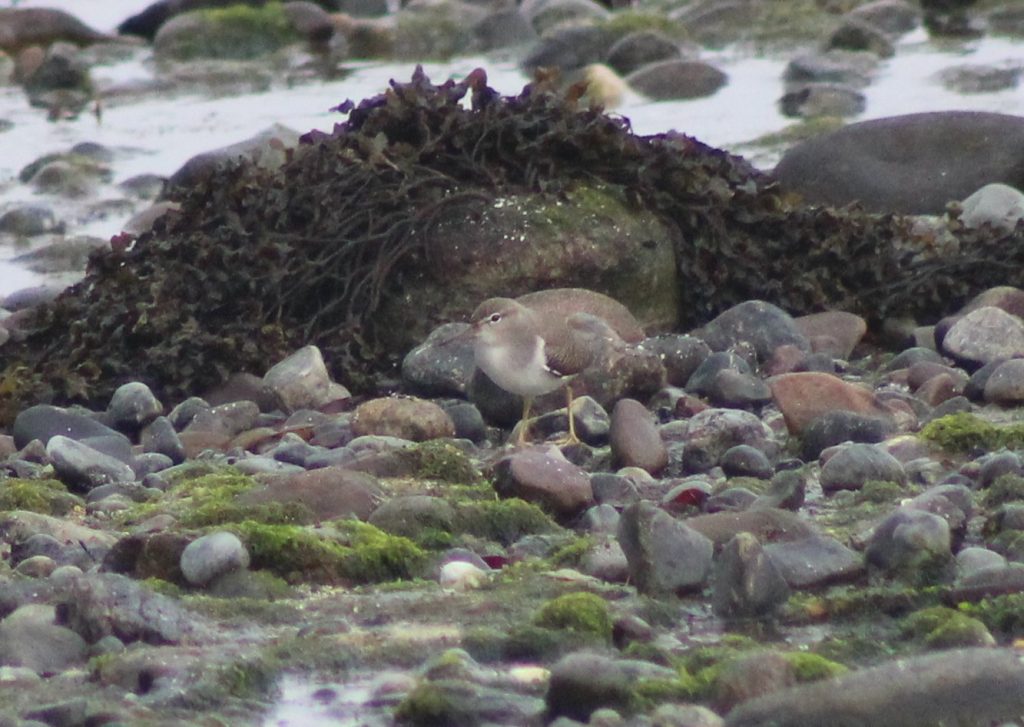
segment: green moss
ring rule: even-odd
[[[299,41],[300,37],[288,20],[280,2],[271,2],[259,7],[237,4],[222,8],[212,8],[195,11],[204,19],[189,35],[176,34],[174,43],[157,44],[161,53],[182,60],[198,58],[251,59],[270,53],[286,45]]]
[[[992,632],[1003,638],[1014,639],[1024,637],[1024,594],[1014,593],[987,598],[974,603],[963,602],[956,605],[958,612],[979,620]]]
[[[670,19],[663,13],[634,10],[625,10],[614,13],[599,25],[615,37],[623,37],[631,33],[642,31],[654,31],[676,39],[686,39],[687,35],[685,26]]]
[[[60,516],[68,513],[76,506],[83,506],[84,502],[79,498],[71,494],[61,482],[52,479],[36,480],[14,478],[0,481],[0,510],[25,510],[43,514]]]
[[[1024,477],[1009,473],[998,477],[982,495],[983,504],[989,507],[995,507],[1010,502],[1024,502]]]
[[[992,451],[1004,447],[1010,449],[1020,449],[1024,444],[1024,422],[997,426],[973,414],[965,412],[958,412],[940,418],[931,422],[921,430],[920,436],[950,452],[959,453],[966,453],[978,450]]]
[[[473,715],[466,711],[452,692],[439,683],[420,682],[398,706],[395,712],[396,724],[430,727],[438,725],[468,725],[473,723]]]
[[[793,666],[798,682],[809,682],[832,678],[843,674],[849,671],[847,667],[842,664],[815,653],[796,651],[783,654],[784,658]]]
[[[854,498],[856,502],[861,503],[886,504],[896,502],[907,494],[906,487],[897,482],[870,480],[865,482],[862,488],[856,492]]]
[[[558,532],[562,529],[542,510],[536,505],[517,498],[503,500],[469,502],[457,505],[454,531],[495,541],[503,545],[510,545],[526,535]]]
[[[455,484],[480,485],[484,481],[480,472],[472,463],[467,455],[460,449],[449,442],[437,440],[416,444],[402,451],[402,456],[410,458],[415,469],[415,476],[419,479],[426,479]]]
[[[270,570],[291,582],[309,581],[318,582],[348,582],[367,583],[414,577],[425,564],[425,553],[408,539],[387,534],[370,525],[354,521],[336,522],[332,528],[319,530],[300,526],[268,524],[247,521],[226,527],[242,539],[251,554],[253,567]]]
[[[588,634],[603,642],[610,642],[612,633],[612,621],[606,601],[597,595],[586,592],[576,592],[560,596],[544,604],[534,618],[535,625],[553,629],[563,629],[582,634]]]
[[[280,660],[262,657],[256,657],[236,661],[224,665],[219,668],[215,677],[217,685],[221,687],[227,696],[243,699],[266,696],[274,689],[282,667]]]
[[[467,50],[472,40],[470,31],[463,13],[454,4],[440,4],[431,6],[422,5],[406,9],[395,17],[395,40],[394,47],[399,59],[410,60],[446,60]]]
[[[579,565],[582,559],[594,544],[593,538],[588,536],[580,536],[574,538],[569,542],[557,549],[548,559],[549,562],[553,568],[566,567],[575,567]]]
[[[962,611],[945,607],[937,606],[924,609],[909,615],[901,623],[901,632],[904,637],[923,641],[928,648],[941,649],[970,646],[981,646],[993,643],[992,637],[984,623],[980,620],[968,615]]]
[[[137,523],[158,513],[167,513],[173,515],[183,527],[211,527],[235,522],[250,521],[272,524],[290,524],[312,521],[314,517],[309,508],[299,502],[244,505],[237,501],[238,496],[258,485],[255,480],[230,468],[221,468],[193,477],[183,474],[177,476],[178,483],[171,487],[158,501],[141,504],[128,510],[118,518],[122,524]]]
[[[939,587],[916,588],[905,584],[895,583],[887,586],[838,586],[819,594],[796,593],[787,601],[783,618],[787,623],[799,623],[816,622],[826,619],[857,619],[876,616],[880,614],[894,617],[904,615],[916,610],[939,603],[941,592]]]
[[[663,703],[670,702],[689,702],[699,698],[704,688],[696,679],[681,669],[678,679],[650,678],[639,678],[634,686],[636,698],[636,703],[640,711],[648,711]]]

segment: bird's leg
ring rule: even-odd
[[[571,385],[566,385],[566,407],[568,422],[568,434],[566,438],[557,442],[558,446],[563,446],[575,444],[579,444],[581,441],[576,434],[573,413],[572,414],[573,394]]]
[[[523,396],[523,408],[517,440],[517,445],[521,446],[526,444],[528,429],[528,420],[532,404],[532,397],[528,396]]]

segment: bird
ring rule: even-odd
[[[487,299],[477,306],[465,335],[472,338],[475,364],[500,388],[523,397],[523,407],[517,442],[521,445],[527,441],[530,410],[536,397],[565,387],[569,435],[561,444],[579,443],[572,412],[572,380],[610,349],[643,340],[643,329],[626,307],[608,296],[582,288],[559,288],[534,292],[516,298],[498,297]]]

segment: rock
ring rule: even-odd
[[[796,670],[790,661],[782,654],[772,651],[753,652],[755,653],[743,654],[723,664],[721,672],[717,680],[715,706],[727,712],[739,703],[792,686],[797,683]]]
[[[560,69],[562,73],[583,68],[588,65],[601,62],[612,40],[611,33],[599,27],[590,25],[571,25],[554,29],[544,35],[529,52],[521,63],[521,67],[528,73],[532,73],[535,69],[545,67],[555,67]]]
[[[833,538],[821,535],[815,535],[799,540],[776,543],[769,543],[764,546],[764,552],[790,587],[796,589],[815,588],[838,582],[852,582],[863,576],[865,569],[862,556]]]
[[[1024,400],[1024,359],[1010,359],[999,364],[990,374],[984,386],[983,396],[985,401],[1008,406],[1015,406]]]
[[[749,412],[727,409],[708,409],[695,415],[689,420],[685,440],[686,451],[699,454],[700,460],[717,464],[724,452],[736,445],[744,444],[757,448],[771,458],[778,450],[778,444],[774,439],[772,432],[757,416]]]
[[[707,389],[706,394],[712,404],[719,407],[741,409],[756,409],[770,402],[772,397],[770,388],[761,378],[750,373],[745,373],[727,368],[716,373]]]
[[[74,523],[62,518],[22,510],[0,511],[0,539],[8,543],[18,543],[23,542],[34,536],[48,535],[58,543],[72,543],[89,552],[85,555],[91,559],[93,554],[103,553],[117,541],[117,537],[109,533]]]
[[[177,14],[162,24],[153,39],[154,57],[160,61],[183,61],[205,58],[236,59],[250,59],[269,54],[301,39],[299,31],[286,19],[283,7],[279,6],[274,9],[254,9],[232,16],[219,15],[198,10]]]
[[[40,604],[23,605],[0,622],[0,665],[26,667],[41,675],[58,673],[85,663],[89,647],[78,633],[56,623],[54,606]]]
[[[752,533],[740,532],[726,543],[714,564],[712,580],[713,585],[712,606],[715,614],[725,619],[770,617],[778,607],[787,600],[790,594],[789,586],[772,561],[765,553],[759,540]]]
[[[630,579],[641,592],[653,594],[674,593],[678,594],[703,588],[712,564],[713,546],[707,537],[648,502],[642,501],[629,506],[622,512],[618,532],[618,539],[628,563]]]
[[[58,221],[52,209],[48,206],[37,204],[25,204],[9,209],[0,216],[0,233],[5,233],[19,237],[29,237],[42,235],[48,233],[62,233],[65,228],[64,223]]]
[[[942,340],[941,346],[943,351],[959,360],[972,364],[984,364],[997,359],[1024,355],[1024,322],[1018,317],[993,306],[983,306],[969,312],[953,324]]]
[[[648,64],[681,58],[681,48],[677,43],[661,33],[651,30],[639,30],[628,34],[618,40],[609,48],[605,62],[619,74],[624,76]]]
[[[539,505],[560,518],[570,518],[580,513],[593,504],[593,491],[589,479],[583,470],[567,461],[556,448],[544,449],[531,448],[518,451],[500,460],[495,467],[495,490],[503,497],[517,497]]]
[[[494,11],[481,18],[472,26],[473,44],[483,52],[499,49],[526,45],[537,42],[537,34],[530,22],[518,8],[508,8]]]
[[[453,437],[455,433],[454,423],[441,407],[430,401],[413,397],[389,397],[369,400],[355,409],[352,421],[353,432],[358,436],[369,435],[378,435],[398,437],[412,441],[426,441],[436,439]]]
[[[99,32],[91,28],[74,16],[62,10],[46,8],[0,8],[0,49],[8,53],[14,53],[23,48],[35,45],[46,47],[55,42],[62,41],[83,45],[114,40],[111,36]]]
[[[867,322],[860,316],[842,311],[827,311],[798,317],[793,319],[798,331],[810,342],[812,351],[827,353],[835,358],[844,360],[849,359],[854,349],[862,339],[867,330]]]
[[[801,84],[811,82],[824,82],[844,84],[856,88],[866,87],[870,82],[877,69],[880,60],[873,54],[862,51],[851,51],[839,49],[833,49],[799,56],[791,60],[784,73],[784,80],[789,84]]]
[[[879,481],[906,484],[907,476],[902,464],[894,457],[884,450],[872,444],[853,443],[843,447],[826,461],[822,468],[820,478],[822,488],[825,493],[832,493],[841,490],[860,490],[867,481]]]
[[[772,509],[776,508],[797,511],[804,504],[807,486],[807,474],[801,469],[783,469],[773,475],[766,491],[750,504],[751,509]]]
[[[762,301],[754,300],[738,304],[717,316],[700,330],[699,335],[713,351],[725,351],[739,345],[751,346],[759,361],[767,361],[777,347],[787,344],[793,345],[804,351],[810,351],[810,343],[802,333],[791,316],[773,304]]]
[[[824,43],[826,49],[840,49],[852,51],[867,51],[881,58],[891,58],[895,53],[894,44],[887,33],[870,22],[861,18],[848,14],[832,32]]]
[[[696,368],[685,383],[686,390],[693,394],[708,397],[716,390],[716,381],[720,373],[724,371],[733,371],[739,374],[748,375],[752,373],[749,363],[741,356],[733,352],[719,351],[706,356]]]
[[[644,65],[625,76],[626,83],[638,92],[654,100],[681,100],[705,97],[712,95],[723,87],[728,81],[728,76],[717,68],[705,62],[695,60],[673,59]]]
[[[771,542],[789,542],[801,540],[818,534],[810,524],[795,514],[781,509],[761,509],[736,512],[720,512],[690,517],[685,520],[685,525],[709,538],[716,547],[722,546],[740,532],[749,532],[758,538],[764,545]]]
[[[444,59],[469,53],[474,44],[473,26],[487,16],[487,10],[479,5],[453,0],[440,0],[433,3],[411,3],[401,7],[394,19],[394,37],[393,54],[402,60]]]
[[[851,10],[848,15],[868,22],[885,32],[895,35],[907,33],[919,26],[921,21],[921,11],[916,5],[905,0],[873,0]]]
[[[649,338],[644,341],[642,346],[658,355],[666,371],[667,383],[673,386],[685,386],[696,370],[711,353],[710,348],[700,339],[694,336],[675,334],[666,334],[660,336]]]
[[[1023,166],[1018,151],[1024,141],[1024,118],[985,112],[949,111],[913,114],[856,123],[802,142],[789,149],[774,170],[774,174],[784,188],[801,194],[809,203],[840,207],[858,200],[868,211],[907,214],[942,214],[948,201],[964,199],[986,184],[999,182],[1018,188],[1024,186]]]
[[[944,571],[952,566],[951,537],[949,525],[945,519],[932,513],[905,507],[896,510],[877,527],[872,535],[865,552],[866,561],[871,565],[891,574],[906,575],[920,582],[932,582],[944,575]]]
[[[565,717],[587,723],[593,712],[600,708],[609,707],[624,710],[629,706],[632,693],[632,681],[625,670],[609,657],[595,653],[581,652],[567,655],[553,665],[545,699],[549,717]]]
[[[459,591],[471,590],[476,588],[486,581],[489,572],[473,564],[465,561],[450,561],[441,568],[438,580],[440,585],[444,588],[449,588]]]
[[[1024,678],[1024,666],[1011,649],[947,649],[939,653],[900,659],[877,666],[857,670],[835,678],[770,693],[739,705],[727,717],[725,727],[796,727],[800,725],[853,723],[915,727],[939,724],[983,724],[1011,720],[1024,709],[1024,696],[1017,687]]]
[[[185,461],[186,457],[184,446],[169,419],[163,416],[158,416],[144,426],[140,433],[140,442],[144,452],[162,454],[167,456],[173,464],[180,464]]]
[[[773,472],[773,468],[768,458],[761,450],[746,444],[741,444],[730,448],[722,454],[719,463],[727,477],[753,477],[761,479],[771,479]]]
[[[282,410],[289,414],[301,409],[316,409],[328,402],[331,397],[330,390],[331,380],[319,348],[313,345],[302,348],[270,368],[263,377],[263,385],[272,393]]]
[[[640,402],[632,399],[622,399],[616,403],[612,413],[609,437],[614,459],[621,466],[637,466],[657,476],[668,464],[668,452],[658,432],[651,414]]]
[[[965,94],[993,93],[1018,87],[1024,69],[1018,68],[1006,68],[993,65],[973,64],[965,64],[944,68],[937,76],[945,88],[956,93]]]
[[[403,381],[416,393],[426,396],[464,395],[475,368],[472,339],[456,337],[468,329],[465,323],[452,323],[443,325],[432,331],[424,342],[410,351],[403,360],[401,369]]]
[[[456,511],[443,498],[426,495],[406,495],[393,497],[385,501],[373,511],[366,521],[385,532],[415,539],[423,533],[431,529],[447,532],[452,532]]]
[[[812,421],[825,414],[839,410],[847,411],[890,421],[891,415],[872,391],[856,384],[850,384],[833,375],[819,372],[802,372],[773,376],[768,381],[776,405],[782,413],[789,431],[794,434],[801,434]]]
[[[61,435],[50,437],[46,449],[47,455],[51,460],[58,476],[70,487],[85,491],[106,483],[126,483],[135,481],[134,471],[128,465],[85,444]]]
[[[896,428],[891,418],[874,415],[865,415],[850,411],[838,410],[825,413],[810,421],[803,430],[801,456],[807,461],[816,460],[825,449],[848,441],[860,443],[878,443],[895,433]]]
[[[225,531],[216,531],[202,536],[190,543],[181,554],[180,564],[181,572],[190,584],[201,587],[209,584],[214,580],[231,572],[248,569],[250,558],[248,551],[236,535]]]
[[[115,426],[127,432],[135,432],[163,413],[163,407],[146,384],[139,382],[129,382],[116,389],[108,405],[107,413],[110,420]]]
[[[77,440],[109,437],[122,438],[127,444],[127,439],[115,430],[90,417],[77,412],[50,405],[42,404],[23,409],[15,419],[12,432],[15,445],[18,449],[24,448],[31,440],[37,439],[45,445],[56,435],[62,435]]]
[[[845,117],[858,115],[866,109],[866,96],[854,86],[835,82],[804,82],[797,84],[789,84],[785,93],[779,100],[779,108],[785,116],[805,118],[824,117]]]
[[[146,586],[122,575],[97,573],[77,579],[72,585],[70,597],[61,607],[62,617],[69,627],[92,644],[107,635],[114,635],[126,643],[139,640],[151,644],[172,644],[201,642],[208,637],[205,626],[195,612],[182,608],[176,599],[152,592]]]
[[[966,198],[962,204],[961,221],[967,228],[978,228],[988,225],[998,232],[1012,232],[1024,215],[1024,193],[1017,189],[1004,184],[994,183],[985,185]],[[2,218],[0,218],[0,227],[2,227]]]
[[[22,79],[22,84],[26,91],[33,106],[50,109],[52,118],[60,118],[66,113],[73,116],[79,113],[94,95],[88,65],[78,47],[69,43],[59,42],[49,46],[41,63]]]
[[[245,140],[217,149],[195,155],[188,160],[169,177],[166,185],[168,190],[180,189],[187,190],[209,175],[217,168],[226,163],[243,157],[261,168],[268,169],[275,169],[284,163],[288,149],[297,145],[299,133],[281,124],[275,124]]]
[[[525,0],[521,5],[521,11],[534,28],[538,35],[542,35],[558,26],[578,26],[592,24],[588,21],[603,20],[609,18],[609,11],[602,5],[592,0]]]

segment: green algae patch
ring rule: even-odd
[[[454,528],[456,532],[464,533],[494,541],[507,546],[527,535],[556,533],[563,530],[543,510],[533,504],[517,498],[466,502],[457,505]]]
[[[865,482],[861,489],[854,494],[854,501],[859,504],[884,504],[895,503],[908,495],[907,487],[897,482],[876,480],[870,480]]]
[[[1024,423],[996,425],[968,412],[957,412],[932,421],[921,430],[920,436],[947,451],[964,454],[980,450],[991,451],[1002,448],[1017,449],[1024,447]]]
[[[394,715],[396,724],[417,727],[434,727],[438,725],[471,725],[476,723],[478,715],[463,699],[469,696],[465,691],[472,688],[457,682],[431,682],[425,681],[418,684],[397,707]]]
[[[979,620],[993,633],[1002,639],[1019,639],[1024,637],[1024,594],[1017,593],[989,597],[976,602],[963,602],[956,605],[958,612]]]
[[[13,478],[0,480],[0,510],[24,510],[54,516],[68,515],[75,507],[84,507],[84,500],[68,492],[66,487],[59,481],[50,479],[36,480]]]
[[[1024,477],[1011,473],[998,476],[982,495],[982,503],[988,507],[995,507],[1012,502],[1024,502]]]
[[[589,635],[597,640],[610,643],[612,632],[612,622],[607,603],[603,598],[588,592],[577,592],[559,596],[543,605],[534,618],[534,625],[551,629],[564,629],[583,635]]]
[[[356,521],[337,521],[324,528],[311,528],[293,525],[270,524],[245,521],[228,525],[226,529],[237,534],[249,550],[254,568],[269,570],[291,583],[310,581],[321,583],[375,583],[416,577],[426,564],[426,553],[409,539],[385,533],[369,524]]]
[[[899,617],[929,606],[939,605],[942,589],[936,586],[916,588],[903,584],[896,583],[883,586],[838,586],[821,593],[796,593],[791,596],[784,608],[783,622],[792,623],[803,623],[816,622],[828,619],[840,619],[853,620],[865,618],[872,619],[880,614],[892,617]]]
[[[158,58],[185,60],[204,58],[243,60],[258,58],[302,39],[285,16],[282,4],[278,2],[271,2],[259,7],[237,4],[222,8],[211,8],[194,11],[194,21],[189,33],[176,33],[170,36],[158,37],[154,43]]]
[[[414,472],[416,478],[448,483],[475,486],[483,483],[483,476],[463,451],[449,442],[436,440],[417,444],[400,451],[400,456],[410,459]]]
[[[216,471],[193,477],[182,477],[157,501],[140,504],[128,510],[118,518],[123,524],[137,523],[158,513],[166,513],[174,516],[181,526],[196,528],[213,527],[230,523],[249,521],[272,524],[291,524],[310,521],[314,519],[308,507],[299,502],[279,503],[262,503],[247,505],[237,502],[237,497],[258,485],[251,477],[230,469],[221,468]]]
[[[815,653],[798,651],[782,653],[783,658],[793,666],[795,675],[798,682],[811,682],[836,677],[848,672],[849,668],[842,664]]]
[[[659,32],[671,38],[680,39],[686,39],[688,34],[684,25],[667,17],[664,13],[649,12],[638,10],[624,10],[611,14],[607,19],[600,22],[599,26],[614,37],[623,37],[634,32],[647,31]]]
[[[993,646],[995,642],[988,629],[982,621],[956,609],[940,606],[935,606],[918,611],[904,618],[900,625],[901,634],[906,638],[911,638],[922,642],[930,649],[944,649],[975,646]]]

